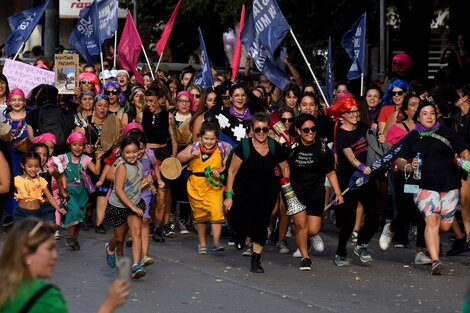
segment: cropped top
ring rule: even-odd
[[[41,202],[44,202],[43,195],[43,190],[47,187],[48,183],[44,178],[40,177],[32,179],[30,178],[26,178],[22,176],[16,176],[14,179],[14,184],[17,191],[14,195],[15,200],[24,200],[27,202],[38,200]]]
[[[143,110],[142,124],[145,133],[148,139],[148,143],[153,144],[166,144],[170,138],[169,129],[169,112],[165,110],[161,110],[158,114],[153,114],[147,110]]]

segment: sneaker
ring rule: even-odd
[[[197,245],[197,253],[200,255],[206,255],[208,254],[208,250],[207,246],[203,246]]]
[[[423,252],[417,252],[415,256],[415,264],[419,265],[423,265],[432,264],[432,260]]]
[[[161,229],[160,228],[158,229],[153,231],[151,235],[151,237],[154,241],[159,243],[163,243],[165,242],[165,238],[163,237]]]
[[[354,231],[353,231],[351,235],[351,242],[353,243],[357,243],[358,236],[358,232]]]
[[[242,254],[242,256],[251,256],[253,253],[253,244],[251,243],[247,244],[246,243],[244,250]]]
[[[148,256],[144,256],[141,261],[140,263],[142,267],[144,267],[154,264],[154,259]]]
[[[56,240],[60,240],[61,238],[59,230],[58,230],[54,233],[54,237]]]
[[[132,247],[132,242],[133,244],[132,237],[133,236],[128,236],[125,243],[126,247]]]
[[[358,256],[359,256],[362,263],[369,263],[373,260],[368,250],[368,246],[367,244],[363,244],[361,245],[357,245],[354,250],[354,253]]]
[[[77,239],[72,237],[68,237],[66,240],[66,246],[68,246],[73,250],[80,250],[80,246],[78,241]]]
[[[309,257],[305,257],[301,259],[299,269],[302,271],[309,271],[311,270],[311,266],[312,262],[310,258]]]
[[[106,243],[105,246],[105,258],[107,265],[111,268],[115,268],[116,266],[116,260],[115,251],[111,252],[109,250],[109,243]]]
[[[178,224],[179,232],[181,235],[188,234],[189,234],[189,232],[186,227],[185,224],[185,220],[183,219],[181,219]]]
[[[289,248],[287,246],[287,242],[285,240],[281,240],[277,242],[276,246],[281,254],[285,254],[289,253]]]
[[[301,258],[302,256],[300,251],[297,247],[297,249],[293,254],[292,256],[295,258]]]
[[[175,232],[172,228],[170,224],[169,224],[162,226],[162,232],[164,237],[171,238],[173,238],[175,236]]]
[[[446,256],[452,256],[469,251],[470,249],[469,245],[467,243],[464,238],[460,239],[455,239],[451,247],[451,249],[446,252]]]
[[[318,234],[314,236],[309,238],[311,243],[311,245],[315,251],[319,252],[323,252],[324,250],[324,243],[322,239],[319,234]]]
[[[336,255],[335,258],[335,263],[338,267],[349,266],[351,261],[347,260],[346,256],[342,256]]]
[[[212,251],[217,252],[225,251],[225,247],[221,244],[214,244],[212,248]]]
[[[288,226],[285,237],[288,238],[292,238],[292,233],[291,226]]]
[[[134,264],[131,269],[132,271],[131,277],[134,279],[139,279],[144,276],[145,276],[146,272],[145,271],[140,264]]]
[[[105,228],[104,229],[103,225],[98,225],[100,226],[96,226],[95,229],[95,233],[100,234],[106,234],[107,232]]]
[[[431,272],[432,275],[441,275],[444,268],[444,265],[438,260],[434,261],[432,261],[432,265]]]
[[[382,233],[379,239],[379,245],[382,250],[387,250],[392,240],[393,236],[393,234],[391,230],[390,229],[390,223],[387,223],[383,228]]]

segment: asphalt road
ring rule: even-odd
[[[430,276],[430,266],[413,265],[414,248],[401,249],[391,248],[385,252],[378,247],[378,233],[369,246],[375,261],[369,266],[362,266],[350,247],[349,254],[353,264],[349,267],[338,268],[333,263],[336,244],[336,230],[333,225],[326,225],[322,234],[326,250],[322,253],[311,253],[313,267],[311,272],[302,272],[298,270],[299,259],[279,254],[274,246],[266,246],[262,259],[265,274],[254,274],[249,272],[250,257],[241,257],[241,251],[226,245],[227,251],[200,255],[195,252],[196,237],[194,233],[169,239],[163,244],[151,243],[150,254],[156,258],[156,263],[148,268],[146,277],[131,282],[132,292],[127,302],[118,312],[140,313],[155,312],[191,313],[200,312],[283,312],[382,312],[459,312],[470,283],[470,253],[452,257],[442,257],[445,267],[444,276]],[[81,250],[73,252],[66,247],[64,238],[59,241],[59,259],[52,281],[60,287],[72,313],[95,312],[105,295],[110,284],[117,274],[114,270],[107,268],[104,257],[104,243],[112,234],[100,235],[90,231],[81,233]],[[451,247],[446,234],[443,242],[445,251]],[[294,239],[288,239],[289,247],[294,250]],[[130,256],[131,250],[126,247],[125,254]],[[5,241],[2,234],[0,241]]]

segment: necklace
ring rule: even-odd
[[[81,164],[81,157],[80,155],[77,166],[77,176],[75,176],[69,166],[68,164],[65,169],[69,172],[73,183],[80,184],[81,182],[80,170]],[[68,161],[71,163],[73,163],[73,159],[71,155],[70,157],[70,161],[68,159],[68,155],[67,157],[67,161]]]
[[[152,117],[152,121],[151,123],[152,127],[156,127],[156,121],[158,118],[160,112],[156,113],[154,113]]]

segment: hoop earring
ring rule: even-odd
[[[27,259],[26,262],[27,265],[31,265],[32,264],[32,260],[31,259]]]

